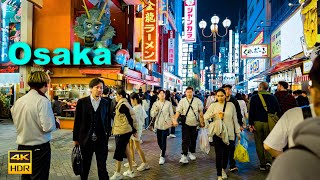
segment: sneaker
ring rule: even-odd
[[[146,163],[142,163],[137,169],[137,171],[141,171],[140,172],[145,170],[149,170],[150,168],[150,166]]]
[[[144,141],[140,140],[140,144],[143,144],[143,142]]]
[[[176,138],[176,135],[172,134],[170,134],[169,137],[174,138]]]
[[[218,176],[218,180],[223,180],[222,176]]]
[[[261,171],[266,171],[266,166],[261,166],[261,164],[259,168],[260,170]]]
[[[185,164],[189,163],[188,159],[186,155],[181,155],[181,158],[179,162]]]
[[[191,161],[192,159],[192,161],[195,160],[196,160],[196,156],[195,156],[191,153],[189,151],[188,155]]]
[[[109,179],[112,180],[119,180],[123,179],[123,178],[121,174],[122,173],[115,172],[114,175]]]
[[[132,163],[132,167],[137,167],[138,166],[134,160]],[[124,166],[125,167],[129,168],[127,167],[129,167],[129,163],[125,163]]]
[[[134,178],[135,176],[134,172],[129,170],[128,170],[122,174],[124,175],[122,176],[131,177],[129,178]]]
[[[228,177],[224,169],[222,169],[222,179],[227,179]]]
[[[230,172],[234,172],[239,170],[238,169],[235,165],[235,167],[229,169]]]
[[[163,165],[165,162],[165,158],[164,157],[160,157],[159,161],[159,165]]]
[[[266,165],[268,168],[271,168],[272,164],[269,162],[267,162]]]

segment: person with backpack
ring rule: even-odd
[[[308,119],[298,125],[295,129],[293,135],[293,142],[295,146],[291,148],[280,156],[275,160],[268,176],[266,180],[294,180],[292,179],[314,180],[319,179],[320,167],[319,165],[320,161],[320,117]]]
[[[320,115],[320,78],[319,74],[320,68],[320,56],[318,56],[315,61],[311,70],[309,74],[310,78],[312,81],[312,85],[310,89],[310,93],[313,104],[310,104],[310,106],[298,107],[288,110],[281,118],[276,125],[267,138],[264,142],[264,147],[267,151],[271,153],[273,157],[277,157],[283,153],[283,148],[288,144],[289,149],[295,145],[293,138],[293,133],[295,128],[306,119],[310,117],[315,117]]]
[[[296,99],[290,94],[289,93],[287,89],[288,89],[288,83],[284,81],[279,81],[277,87],[277,92],[275,93],[275,97],[276,97],[278,101],[280,106],[281,112],[279,115],[280,118],[287,110],[288,110],[298,106]]]
[[[252,96],[250,101],[249,118],[249,126],[250,132],[253,132],[256,145],[256,149],[260,163],[260,170],[265,171],[267,166],[271,166],[272,159],[271,155],[267,152],[265,152],[263,146],[263,142],[269,134],[272,128],[274,122],[278,120],[277,115],[281,112],[280,107],[276,97],[267,92],[269,86],[267,82],[260,82],[258,89],[258,94]]]

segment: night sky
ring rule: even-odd
[[[197,15],[198,23],[203,19],[207,22],[207,26],[205,31],[205,35],[209,35],[210,33],[211,17],[215,14],[219,16],[220,20],[218,26],[219,24],[219,34],[223,35],[225,32],[225,30],[222,24],[223,20],[227,17],[231,20],[231,25],[230,29],[234,30],[238,23],[239,15],[239,13],[240,9],[243,13],[246,9],[246,1],[248,0],[198,0],[198,4],[197,2],[198,8],[198,13]],[[204,64],[208,65],[207,63],[213,52],[212,51],[212,42],[202,42],[204,43],[202,44],[206,46],[206,63]],[[212,38],[204,38],[198,25],[197,23],[197,27],[200,34],[200,37],[201,41],[212,41]],[[219,42],[217,42],[217,56],[219,52],[219,46],[220,42]],[[225,40],[228,40],[228,34],[225,38]],[[218,37],[218,41],[221,39],[219,38]]]

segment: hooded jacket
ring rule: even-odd
[[[267,180],[302,180],[300,179],[307,180],[319,179],[320,171],[320,118],[311,118],[306,120],[297,126],[294,132],[293,136],[293,140],[297,148],[292,148],[283,154],[278,157],[273,164],[268,177],[267,176]],[[305,147],[303,148],[298,148],[299,146]]]

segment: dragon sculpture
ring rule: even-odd
[[[122,48],[121,44],[116,45],[112,43],[112,39],[115,35],[115,31],[111,25],[110,17],[110,13],[106,13],[106,6],[108,12],[110,7],[107,7],[108,0],[105,3],[102,9],[97,6],[92,9],[88,10],[86,4],[83,0],[84,6],[83,6],[87,14],[83,14],[75,19],[77,23],[74,27],[75,32],[79,38],[84,39],[84,46],[87,48],[92,48],[93,50],[97,48],[107,48],[114,54],[117,50]]]

